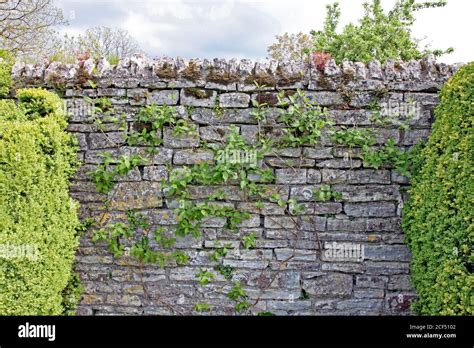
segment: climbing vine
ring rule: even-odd
[[[283,91],[278,94],[278,113],[276,123],[270,116],[270,106],[253,99],[252,116],[257,120],[258,130],[256,143],[249,144],[236,127],[232,127],[221,142],[209,143],[200,138],[196,128],[178,114],[175,108],[165,105],[149,105],[141,108],[124,141],[131,146],[145,146],[148,153],[158,153],[165,130],[171,130],[173,136],[199,137],[199,148],[206,148],[214,153],[213,159],[189,166],[170,168],[168,178],[161,181],[165,202],[173,202],[175,223],[174,228],[154,227],[146,216],[133,210],[127,212],[126,221],[104,224],[105,219],[101,218],[97,229],[93,232],[92,240],[106,242],[109,250],[115,257],[131,256],[143,264],[158,264],[162,267],[173,265],[185,265],[189,260],[189,255],[182,251],[172,251],[177,239],[189,236],[199,238],[204,224],[208,219],[219,218],[225,220],[224,229],[235,233],[251,214],[235,207],[229,200],[225,188],[210,193],[206,199],[197,200],[192,198],[191,189],[196,186],[223,187],[227,184],[237,185],[244,200],[252,203],[258,209],[263,209],[266,200],[284,208],[285,214],[293,219],[296,227],[300,226],[296,216],[304,213],[306,207],[293,198],[288,199],[275,192],[268,192],[266,185],[274,183],[276,178],[272,168],[266,165],[264,160],[266,156],[278,156],[278,149],[317,145],[323,136],[328,135],[333,144],[349,148],[349,155],[362,159],[365,165],[374,168],[391,165],[403,175],[409,175],[410,153],[398,148],[393,138],[377,148],[375,127],[360,128],[356,125],[336,128],[326,109],[319,106],[301,91]],[[208,258],[216,265],[212,268],[201,268],[195,275],[198,283],[204,287],[215,281],[219,275],[232,285],[222,287],[227,297],[235,303],[234,308],[237,313],[248,313],[261,299],[251,302],[240,281],[234,278],[234,268],[223,262],[229,252],[233,252],[233,244],[216,241]],[[109,196],[106,207],[114,195],[114,188],[117,177],[125,175],[133,169],[154,162],[137,155],[123,155],[116,159],[109,153],[104,153],[102,162],[89,174],[98,191]],[[330,185],[321,185],[312,192],[314,202],[338,201],[342,199],[341,193],[334,191]],[[257,247],[258,239],[254,232],[241,236],[240,245],[244,250]],[[102,114],[110,115],[111,106],[105,99],[94,103]],[[373,127],[385,121],[381,115],[379,107],[373,104]],[[208,312],[213,309],[208,302],[199,302],[194,305],[195,312]],[[276,276],[261,289],[271,285]],[[101,125],[100,117],[96,117],[94,121]],[[280,264],[285,263],[292,259],[293,255]],[[268,311],[258,315],[272,315]],[[293,163],[288,163],[289,167],[295,169]],[[318,253],[322,249],[318,240]],[[221,110],[216,109],[216,114],[220,116]],[[116,119],[111,122],[122,122]]]

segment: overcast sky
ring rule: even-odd
[[[325,5],[334,1],[326,0],[137,0],[57,0],[57,4],[63,9],[70,24],[60,30],[72,34],[77,34],[92,26],[105,26],[125,29],[137,40],[144,51],[151,56],[180,56],[188,58],[243,58],[264,59],[267,55],[266,48],[274,42],[274,36],[287,32],[292,33],[303,32],[307,33],[312,29],[321,29],[325,15]],[[473,41],[473,29],[474,0],[448,0],[448,4],[445,8],[429,9],[419,12],[413,31],[415,37],[434,48],[443,48],[454,47],[455,52],[440,59],[446,63],[474,61]],[[342,14],[341,23],[355,22],[361,17],[363,0],[340,0]],[[389,10],[396,0],[382,0],[382,4]]]

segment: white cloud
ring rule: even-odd
[[[325,15],[325,7],[332,0],[134,0],[130,1],[120,0],[61,0],[57,3],[65,10],[66,16],[73,10],[75,17],[66,31],[76,33],[88,27],[104,25],[126,29],[137,39],[147,53],[153,56],[162,55],[193,57],[237,57],[264,58],[266,54],[266,47],[274,41],[274,36],[286,32],[308,32],[312,29],[321,28]],[[446,48],[452,45],[456,50],[453,55],[446,56],[441,60],[449,62],[474,60],[474,52],[471,47],[471,18],[474,8],[474,3],[470,0],[448,0],[448,6],[441,9],[430,9],[422,11],[413,29],[414,36],[418,38],[430,37],[422,43],[430,43],[433,48]],[[356,21],[363,13],[362,4],[364,0],[340,0],[342,13],[341,25]],[[387,10],[394,4],[396,0],[381,0]]]

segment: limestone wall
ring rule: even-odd
[[[318,145],[276,149],[265,157],[261,165],[271,167],[277,179],[267,187],[285,198],[294,198],[304,205],[304,213],[294,216],[267,197],[262,208],[257,208],[248,201],[237,184],[231,182],[224,187],[227,204],[252,213],[235,234],[224,229],[225,219],[211,219],[202,225],[202,237],[178,239],[176,247],[189,255],[191,261],[185,266],[161,268],[157,265],[141,265],[131,257],[113,258],[104,243],[91,243],[90,233],[81,238],[76,267],[84,283],[85,293],[78,314],[195,314],[194,305],[200,302],[210,303],[212,314],[233,314],[235,303],[225,295],[234,280],[240,280],[249,297],[252,313],[263,311],[284,314],[409,314],[409,304],[416,295],[409,281],[410,254],[403,242],[404,236],[399,223],[409,181],[388,166],[377,169],[367,167],[345,147],[333,144],[326,133]],[[213,160],[212,150],[200,148],[201,143],[219,143],[225,140],[231,125],[236,126],[248,143],[255,142],[259,124],[252,114],[252,100],[269,103],[272,116],[266,130],[270,134],[279,127],[277,91],[302,89],[308,97],[327,109],[337,128],[345,127],[375,128],[378,145],[394,138],[400,148],[407,148],[429,135],[438,90],[458,67],[436,63],[432,58],[404,63],[345,63],[338,65],[329,60],[323,71],[304,65],[279,65],[274,62],[257,63],[247,60],[189,60],[164,58],[152,60],[136,55],[112,67],[104,60],[67,65],[53,63],[48,66],[15,65],[14,75],[17,86],[43,86],[63,94],[71,114],[69,131],[76,134],[81,149],[78,155],[83,162],[70,193],[81,202],[81,217],[102,216],[106,198],[112,202],[106,218],[110,221],[122,218],[128,208],[138,210],[150,217],[154,224],[171,227],[176,223],[172,202],[163,197],[161,179],[167,178],[170,169]],[[119,180],[112,196],[98,193],[86,173],[96,167],[101,160],[100,153],[107,151],[114,157],[136,153],[144,154],[144,148],[124,144],[124,135],[134,129],[137,112],[146,104],[169,104],[177,110],[180,116],[196,126],[199,136],[176,137],[167,128],[162,131],[162,143],[150,164],[137,167]],[[208,257],[218,244],[217,240],[233,246],[223,263],[234,268],[231,282],[220,276],[208,285],[199,286],[196,275],[200,268],[212,269],[214,264]],[[396,124],[379,126],[372,119],[374,101],[393,116],[396,109],[409,105],[417,105],[416,114],[403,129]],[[91,122],[91,108],[85,98],[107,97],[113,103],[113,115],[126,117],[126,130],[104,118],[101,126]],[[324,202],[314,202],[311,191],[328,184],[343,197]],[[362,251],[360,260],[332,257],[327,251],[335,245]],[[198,187],[193,190],[191,200],[199,201],[216,191],[217,187]],[[257,235],[256,247],[248,250],[243,247],[240,237],[253,232]],[[266,87],[257,89],[255,82]]]

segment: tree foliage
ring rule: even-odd
[[[339,34],[337,30],[341,13],[337,2],[327,6],[327,12],[323,30],[312,31],[313,43],[312,51],[329,53],[339,63],[344,60],[367,62],[373,60],[384,62],[388,59],[402,60],[419,59],[430,53],[438,56],[452,51],[452,48],[445,51],[439,50],[430,50],[426,48],[421,48],[418,41],[412,37],[411,28],[415,21],[415,13],[422,9],[442,7],[446,5],[445,0],[418,3],[414,0],[398,0],[392,9],[386,13],[383,8],[380,0],[372,0],[372,3],[363,3],[364,13],[358,24],[351,23],[345,26]]]
[[[282,35],[276,35],[276,42],[269,46],[267,49],[269,57],[278,61],[286,62],[293,61],[308,61],[308,55],[304,52],[311,47],[311,36],[300,32],[296,34],[285,33]]]
[[[127,31],[120,29],[116,29],[105,27],[94,27],[86,30],[84,34],[73,36],[66,35],[62,37],[56,36],[52,37],[49,43],[39,55],[43,58],[49,61],[59,61],[67,63],[74,63],[77,59],[98,58],[104,57],[111,63],[115,64],[120,59],[141,51],[135,39],[131,37]],[[37,57],[32,58],[37,60]]]
[[[81,49],[86,52],[90,52],[93,57],[105,57],[110,60],[116,60],[133,54],[139,52],[139,47],[136,41],[130,35],[127,31],[120,29],[113,29],[106,27],[94,27],[86,30],[85,34],[77,37],[77,41]]]

